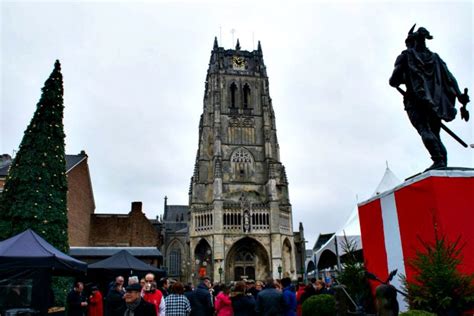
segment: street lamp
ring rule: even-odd
[[[222,283],[222,275],[223,271],[222,267],[219,267],[218,271],[220,278],[220,283]]]
[[[281,279],[281,276],[282,268],[280,264],[278,267],[279,279]]]

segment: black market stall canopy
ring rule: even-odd
[[[157,267],[150,265],[135,257],[127,250],[121,250],[105,259],[88,265],[87,281],[95,283],[104,294],[110,289],[111,283],[119,275],[124,277],[126,283],[128,283],[128,278],[131,276],[136,276],[140,278],[144,277],[146,273],[152,273],[155,275],[155,279],[158,280],[166,275],[165,270],[157,268]]]
[[[152,272],[159,275],[161,274],[164,275],[165,273],[163,269],[159,269],[140,260],[136,258],[127,251],[126,250],[122,250],[110,257],[101,261],[91,264],[88,267],[89,270],[96,270],[100,269],[112,271],[130,271],[131,275],[134,271],[139,272]]]
[[[54,275],[72,275],[85,273],[87,269],[87,264],[81,261],[75,259],[63,253],[54,247],[32,230],[28,229],[22,233],[0,242],[0,273],[10,270],[17,269],[50,269]]]
[[[9,315],[15,311],[20,312],[15,308],[23,308],[23,311],[27,311],[34,315],[38,314],[43,315],[47,314],[48,308],[52,304],[51,278],[53,275],[60,276],[70,276],[83,277],[87,270],[87,264],[81,261],[75,259],[63,253],[54,247],[32,230],[28,229],[22,233],[0,242],[0,313],[3,315]]]

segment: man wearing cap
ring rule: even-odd
[[[403,92],[405,109],[412,124],[419,133],[426,148],[430,154],[433,163],[427,170],[443,168],[447,166],[447,152],[440,137],[441,120],[450,121],[454,119],[456,115],[455,103],[456,97],[463,106],[470,101],[467,93],[462,94],[455,79],[444,62],[437,54],[430,51],[426,46],[425,41],[433,38],[426,28],[421,27],[413,34],[413,26],[405,41],[407,48],[397,58],[394,71],[389,81],[390,85],[400,90],[398,86],[402,84],[406,84],[406,91]]]
[[[141,288],[140,284],[135,283],[126,287],[126,292],[124,297],[126,305],[126,309],[124,315],[125,316],[157,316],[156,310],[154,305],[149,303],[142,299],[141,294]]]

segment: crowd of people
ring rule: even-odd
[[[81,281],[75,283],[67,298],[67,314],[71,316],[196,316],[251,316],[255,315],[290,316],[302,316],[301,307],[305,300],[314,295],[325,294],[334,294],[331,285],[326,285],[323,280],[312,279],[307,284],[300,282],[293,284],[290,278],[286,277],[279,280],[268,278],[265,282],[249,280],[234,282],[228,285],[218,283],[212,284],[210,278],[203,277],[200,283],[196,286],[162,278],[156,282],[154,274],[149,273],[141,280],[133,276],[129,278],[126,286],[124,277],[118,276],[110,284],[104,296],[96,286],[91,286],[86,296],[84,292],[84,285]]]

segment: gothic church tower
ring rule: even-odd
[[[270,275],[276,278],[287,274],[296,279],[295,254],[292,225],[292,211],[288,193],[288,184],[284,167],[280,161],[274,113],[269,92],[269,85],[260,42],[257,50],[252,52],[241,50],[238,39],[235,50],[220,48],[215,38],[206,79],[203,111],[199,125],[199,145],[189,195],[190,216],[189,221],[189,241],[191,277],[195,280],[205,274],[216,280],[226,281],[246,279],[263,280]]]

